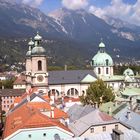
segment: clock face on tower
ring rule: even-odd
[[[41,75],[37,76],[37,78],[38,82],[42,82],[44,79],[45,78]]]

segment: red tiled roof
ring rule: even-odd
[[[27,93],[27,91],[20,97],[15,98],[14,103],[20,103],[23,99],[27,97],[27,95],[31,96],[33,93],[37,91],[37,88],[31,88]]]
[[[44,99],[50,102],[51,100],[49,96],[45,95],[41,97],[45,98]]]
[[[33,107],[31,108],[40,109],[38,110],[43,109],[51,110],[51,105],[47,102],[28,102],[28,106]]]
[[[44,127],[57,126],[61,128],[66,130],[67,131],[72,132],[69,129],[58,121],[53,119],[51,119],[48,117],[40,113],[37,109],[33,108],[30,106],[27,105],[29,104],[24,104],[24,105],[20,107],[16,110],[7,116],[6,120],[5,127],[3,135],[4,139],[5,138],[9,136],[15,132],[20,129],[27,128],[33,128]]]
[[[68,114],[65,112],[57,108],[54,108],[54,117],[55,119],[64,118],[69,118]]]
[[[21,100],[21,97],[15,97],[14,102],[14,103],[18,103],[21,102],[22,98]]]
[[[51,105],[49,103],[45,102],[30,102],[29,101],[28,106],[33,108],[41,110],[39,109],[48,109],[46,110],[51,111]],[[54,108],[54,119],[67,118],[68,118],[68,114],[65,112],[55,107]]]
[[[26,76],[22,74],[23,75],[21,75],[18,77],[17,78],[14,82],[13,84],[16,85],[24,85],[26,82]]]
[[[75,102],[80,102],[80,99],[78,98],[69,97],[65,97],[64,100],[64,102],[70,102],[68,101]]]
[[[99,112],[99,114],[102,120],[105,121],[110,121],[115,119],[111,116],[110,116],[107,114],[103,112]]]

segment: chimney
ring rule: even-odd
[[[27,94],[27,101],[30,102],[30,95]]]
[[[66,72],[67,70],[67,66],[66,64],[64,69],[65,69]]]
[[[51,117],[54,118],[54,107],[52,105],[51,110]]]
[[[117,101],[115,101],[114,106],[117,107]]]
[[[122,131],[115,129],[113,129],[112,138],[112,140],[124,140],[124,133]]]
[[[50,104],[52,104],[50,105],[55,104],[55,95],[52,93],[51,92],[50,99],[51,99]]]
[[[108,114],[111,115],[112,113],[112,108],[110,107],[108,107]]]
[[[72,101],[71,96],[69,99],[69,103],[73,102]]]
[[[127,115],[126,116],[129,121],[131,119],[130,112],[131,111],[127,111]]]

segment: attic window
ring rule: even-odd
[[[94,128],[92,128],[94,127],[90,128],[90,133],[94,133]]]
[[[55,134],[54,136],[54,140],[61,140],[59,134]]]
[[[46,133],[43,133],[43,136],[46,137]]]
[[[29,134],[28,137],[31,138],[31,134]]]
[[[118,125],[119,124],[115,125],[115,129],[119,130],[118,129]]]
[[[106,131],[106,126],[101,127],[103,128],[103,131]]]

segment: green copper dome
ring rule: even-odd
[[[99,45],[99,50],[97,54],[92,58],[92,63],[91,61],[92,64],[90,65],[95,66],[113,66],[113,61],[110,55],[105,52],[105,45],[102,41]]]
[[[130,76],[134,76],[134,73],[132,69],[128,68],[124,71],[123,75],[128,76],[126,75]]]
[[[109,56],[106,52],[102,53],[98,52],[93,58],[92,60],[93,64],[93,66],[113,66],[113,61],[111,57],[110,58],[110,54]]]
[[[99,48],[105,48],[105,45],[102,41],[99,45]]]

